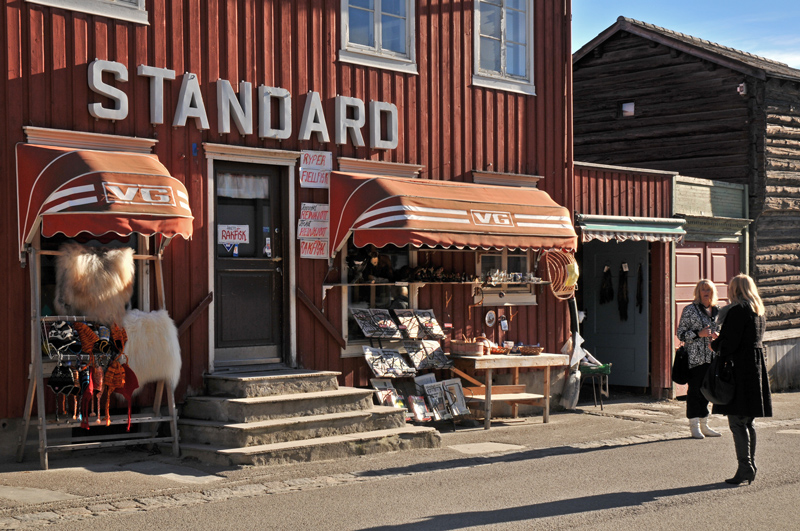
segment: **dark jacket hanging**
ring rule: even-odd
[[[628,306],[629,300],[628,296],[627,275],[626,264],[621,264],[619,272],[618,291],[618,304],[620,319],[623,321],[627,321],[628,317]]]
[[[636,305],[638,313],[642,314],[643,304],[643,270],[641,262],[638,266],[637,277]]]
[[[599,303],[602,304],[612,301],[614,297],[613,283],[610,268],[607,264],[604,268],[601,282]]]

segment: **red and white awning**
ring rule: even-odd
[[[332,172],[329,191],[331,220],[330,233],[330,256],[342,249],[352,233],[355,246],[362,247],[370,244],[380,247],[391,244],[397,246],[405,245],[456,248],[561,249],[574,252],[577,245],[577,237],[567,209],[559,205],[544,191],[529,188],[480,185],[469,183],[400,178],[337,172]]]
[[[183,183],[171,176],[155,155],[126,152],[97,151],[26,144],[18,144],[16,148],[17,164],[17,194],[19,249],[22,254],[40,227],[43,236],[50,237],[60,233],[70,238],[85,232],[95,236],[111,233],[125,236],[135,232],[147,235],[160,234],[169,239],[177,235],[189,239],[192,234],[193,218],[188,199],[188,193]]]

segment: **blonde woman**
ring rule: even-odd
[[[755,479],[756,471],[754,460],[756,445],[756,434],[753,423],[755,417],[772,417],[771,393],[762,341],[766,324],[764,306],[752,277],[740,273],[730,281],[728,293],[731,304],[723,309],[724,321],[718,338],[712,342],[712,348],[725,358],[733,360],[735,391],[733,400],[728,405],[714,405],[713,410],[715,414],[727,415],[733,439],[738,466],[735,476],[724,481],[731,484],[751,483]]]
[[[686,405],[686,414],[690,424],[692,438],[702,439],[709,437],[719,437],[720,433],[708,427],[708,401],[700,391],[704,377],[715,353],[711,349],[711,341],[717,337],[718,328],[715,320],[720,309],[717,305],[717,291],[714,283],[706,279],[700,279],[694,289],[694,301],[684,308],[677,329],[677,336],[684,344],[688,354],[689,364],[689,375]]]

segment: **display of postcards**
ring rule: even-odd
[[[405,327],[404,331],[407,338],[412,339],[424,339],[425,334],[421,327],[420,323],[415,314],[415,310],[411,309],[394,309],[393,311],[400,325]]]
[[[461,380],[457,378],[441,381],[446,391],[446,397],[452,413],[455,416],[469,415],[470,412],[467,406],[463,391]]]
[[[388,377],[411,376],[416,375],[416,370],[407,363],[400,353],[400,352],[394,349],[382,349],[365,346],[363,346],[364,356],[374,375],[378,377]]]
[[[407,405],[409,410],[412,414],[414,420],[421,422],[426,422],[431,420],[431,413],[427,406],[423,397],[418,395],[412,395],[407,397]]]
[[[428,360],[428,355],[423,345],[422,341],[404,341],[403,345],[412,364],[417,370],[433,368],[432,363]]]
[[[433,310],[426,310],[416,309],[414,312],[419,322],[425,336],[431,339],[444,339],[445,335],[441,327],[435,317]]]
[[[383,337],[377,327],[373,320],[372,315],[369,309],[361,308],[350,308],[351,313],[361,329],[364,336],[369,338],[378,337]]]
[[[402,337],[401,333],[393,319],[388,309],[369,309],[374,324],[377,328],[379,335],[374,337],[389,338],[393,338],[398,339]]]
[[[444,420],[451,419],[452,416],[449,410],[448,403],[446,396],[446,392],[442,382],[428,383],[424,387],[429,406],[435,420]]]
[[[427,355],[428,360],[432,368],[439,369],[449,368],[453,366],[453,361],[446,356],[438,340],[423,340],[422,343]]]
[[[426,373],[418,375],[414,378],[414,382],[416,387],[416,394],[420,395],[424,395],[425,391],[424,386],[427,384],[436,382],[436,376],[432,373]]]

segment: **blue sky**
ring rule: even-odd
[[[576,0],[572,0],[573,22],[573,53],[615,22],[620,15],[653,24],[784,63],[800,70],[800,0]]]

